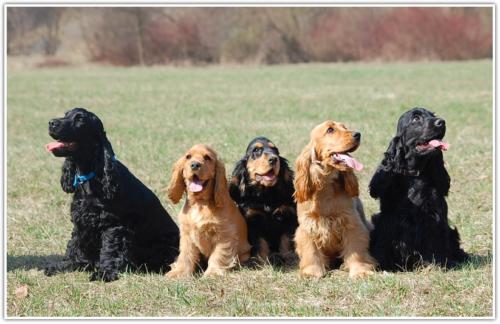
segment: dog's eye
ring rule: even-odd
[[[191,155],[189,154],[187,154],[186,157],[187,160],[191,159]]]
[[[421,120],[421,116],[419,115],[415,115],[414,117],[413,115],[412,122],[419,122]]]
[[[207,155],[205,155],[204,158],[205,161],[211,161],[211,158]]]
[[[252,157],[255,159],[261,156],[262,154],[262,148],[260,147],[255,147],[252,151]]]
[[[329,127],[327,130],[327,133],[332,133],[336,130],[332,127]]]

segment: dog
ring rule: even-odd
[[[358,211],[363,208],[358,197],[359,193],[358,182],[353,170],[362,170],[362,164],[349,155],[360,146],[361,133],[348,130],[344,124],[329,120],[320,124],[313,129],[310,134],[310,140],[295,162],[296,176],[294,181],[299,225],[295,234],[296,250],[300,260],[299,267],[301,276],[319,278],[324,276],[328,267],[336,262],[337,258],[341,258],[348,269],[350,278],[358,278],[373,274],[376,263],[369,253],[369,230],[364,219],[364,214]]]
[[[442,141],[446,131],[446,121],[424,108],[414,108],[402,114],[399,119],[396,133],[387,150],[369,185],[370,195],[380,201],[380,212],[372,217],[374,229],[371,233],[370,250],[382,269],[391,271],[410,270],[433,263],[448,268],[453,267],[466,260],[468,256],[460,247],[459,232],[448,225],[446,197],[450,187],[450,178],[444,165],[442,152],[448,148],[448,144]]]
[[[248,239],[252,247],[251,256],[257,258],[258,262],[269,262],[273,265],[280,265],[291,264],[295,259],[293,236],[298,225],[296,210],[296,205],[293,199],[294,188],[293,183],[293,171],[289,168],[287,160],[281,156],[275,144],[265,137],[257,137],[248,144],[245,155],[237,162],[233,171],[229,187],[231,197],[237,204],[248,225]]]
[[[224,164],[218,157],[214,150],[205,145],[199,144],[193,147],[175,163],[167,190],[168,197],[176,205],[186,192],[187,198],[178,218],[180,225],[181,234],[179,255],[167,277],[176,278],[191,276],[199,265],[201,256],[208,258],[208,265],[203,276],[218,275],[224,275],[230,269],[236,266],[238,262],[243,263],[249,259],[251,247],[247,240],[247,226],[243,217],[229,194]]]
[[[48,134],[57,141],[47,144],[46,149],[55,156],[65,158],[60,181],[63,191],[74,194],[71,206],[72,234],[67,246],[65,255],[62,261],[48,265],[45,269],[45,274],[50,276],[60,272],[67,272],[81,269],[92,271],[91,280],[101,279],[106,282],[118,279],[119,273],[128,268],[155,271],[165,270],[178,254],[179,236],[178,228],[161,204],[158,198],[116,158],[101,121],[95,114],[82,108],[75,108],[65,113],[64,117],[49,120]]]

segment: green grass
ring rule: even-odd
[[[112,68],[46,69],[8,73],[7,150],[7,316],[394,316],[492,316],[493,285],[492,264],[493,241],[492,220],[493,211],[492,136],[492,61],[475,62],[371,64],[324,64],[264,67],[152,68]],[[414,106],[427,107],[446,119],[448,131],[445,138],[452,146],[444,157],[453,182],[448,200],[450,222],[459,228],[465,250],[474,255],[474,259],[460,269],[446,272],[433,267],[410,273],[379,273],[365,280],[350,281],[346,272],[334,270],[321,280],[300,280],[297,270],[278,271],[266,266],[260,270],[245,269],[233,272],[225,278],[168,281],[161,275],[124,274],[120,280],[112,283],[89,282],[87,273],[79,272],[45,277],[40,269],[48,260],[61,258],[70,234],[69,197],[59,187],[61,160],[45,152],[44,145],[51,140],[47,134],[47,121],[76,106],[86,107],[101,116],[117,157],[158,195],[174,219],[181,205],[172,206],[161,191],[168,183],[173,162],[193,144],[201,142],[211,145],[225,161],[228,174],[250,140],[257,135],[266,135],[275,142],[284,156],[293,162],[307,141],[310,130],[325,119],[335,119],[363,132],[362,144],[355,155],[366,167],[359,175],[361,195],[368,216],[377,211],[379,204],[368,196],[367,185],[395,130],[397,120],[401,113]],[[28,285],[29,295],[24,299],[15,297],[14,290],[22,284]]]

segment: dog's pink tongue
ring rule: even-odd
[[[65,146],[65,143],[61,142],[53,142],[46,144],[46,146],[45,147],[48,152],[51,152],[55,149]]]
[[[447,143],[439,140],[430,140],[428,144],[433,147],[438,148],[439,148],[444,151],[448,150],[449,146],[451,146]]]
[[[194,180],[189,183],[189,190],[192,192],[199,192],[203,190],[203,186],[201,181],[199,180]]]
[[[274,180],[275,176],[273,175],[265,175],[264,174],[263,179],[267,181],[271,181]]]
[[[275,178],[274,172],[272,171],[268,172],[268,173],[263,175],[262,178],[267,181],[273,181]]]
[[[335,159],[342,161],[348,166],[351,168],[355,169],[357,171],[361,171],[363,168],[363,164],[362,164],[352,157],[348,155],[344,154],[335,154]]]

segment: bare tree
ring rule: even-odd
[[[49,55],[54,55],[57,51],[60,45],[60,32],[61,20],[67,8],[62,7],[35,7],[31,8],[26,8],[34,20],[34,24],[37,28],[32,32],[39,35],[44,54]]]
[[[174,62],[202,63],[207,62],[232,62],[266,64],[293,63],[316,61],[339,61],[383,59],[454,58],[491,57],[492,45],[491,29],[492,23],[492,8],[439,8],[424,10],[416,8],[333,8],[289,7],[205,8],[113,7],[75,8],[51,7],[9,7],[7,11],[7,49],[8,55],[42,52],[47,55],[56,54],[61,44],[61,35],[71,35],[72,24],[68,23],[67,17],[75,17],[80,21],[81,35],[65,38],[69,45],[84,42],[88,48],[91,60],[108,62],[118,65],[135,65],[168,64]],[[407,28],[407,32],[400,32],[402,28]]]
[[[138,55],[139,63],[141,66],[145,64],[144,53],[144,28],[146,21],[150,18],[151,12],[151,8],[133,7],[135,8],[122,8],[121,10],[131,16],[135,31],[136,35],[136,47]]]
[[[35,26],[35,21],[34,17],[28,9],[23,7],[9,7],[7,10],[7,55],[27,54],[29,50],[28,45],[29,32],[32,31]]]
[[[56,53],[61,43],[60,38],[61,23],[67,9],[63,7],[10,7],[7,12],[8,38],[8,54],[29,54],[35,46],[39,45],[43,48],[43,53],[47,55],[52,55]]]

